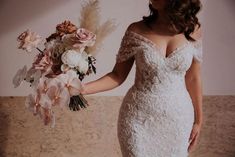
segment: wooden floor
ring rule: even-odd
[[[117,126],[117,120],[119,108],[123,97],[99,96],[86,96],[86,98],[90,104],[88,108],[75,112],[66,109],[62,110],[55,106],[56,120],[56,128],[51,128],[48,126],[44,126],[39,117],[33,116],[31,112],[27,111],[24,105],[25,97],[0,97],[0,157],[121,157],[121,154],[116,132]],[[203,110],[204,118],[202,130],[196,150],[189,157],[235,157],[235,96],[204,96],[203,101]]]

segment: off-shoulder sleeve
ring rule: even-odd
[[[122,38],[122,40],[117,54],[116,55],[116,61],[117,63],[125,61],[133,57],[136,53],[136,48],[135,50],[136,45],[133,40],[132,38],[131,40],[131,36],[128,31],[129,30],[127,30]]]
[[[197,41],[193,42],[192,43],[195,49],[194,54],[193,52],[193,57],[197,60],[195,61],[202,62],[203,60],[203,49],[202,42],[202,38],[198,39]]]

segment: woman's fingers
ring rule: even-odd
[[[193,128],[190,135],[189,142],[193,139],[197,132],[196,132],[195,128]]]
[[[197,132],[193,137],[188,148],[188,151],[191,152],[196,145],[198,140],[199,134],[199,132]]]

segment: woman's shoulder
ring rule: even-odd
[[[131,31],[136,32],[138,33],[142,31],[144,27],[143,26],[144,22],[143,24],[143,20],[139,20],[141,21],[136,21],[129,24],[127,28],[127,31]]]

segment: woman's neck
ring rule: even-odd
[[[164,10],[158,10],[158,14],[157,21],[154,22],[154,24],[159,26],[160,25],[166,26],[170,24],[170,22],[169,18]]]

